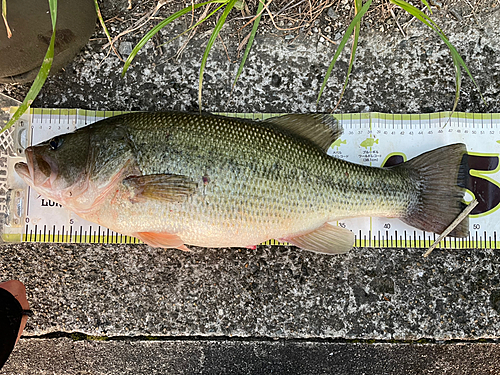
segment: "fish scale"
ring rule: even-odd
[[[260,124],[259,128],[247,122],[211,116],[201,117],[199,122],[189,121],[190,116],[185,114],[157,114],[153,117],[146,114],[137,114],[130,122],[128,129],[132,141],[141,151],[137,161],[143,174],[168,173],[189,176],[200,185],[198,195],[180,205],[176,204],[174,209],[159,202],[150,202],[140,208],[135,204],[119,208],[119,215],[123,216],[122,224],[117,230],[122,233],[129,224],[129,212],[134,211],[136,217],[141,217],[141,230],[176,232],[188,244],[206,243],[206,238],[217,232],[217,239],[209,246],[242,246],[260,242],[283,233],[294,233],[307,231],[326,221],[348,216],[363,216],[383,212],[394,217],[407,208],[408,198],[394,200],[386,186],[378,186],[380,181],[389,171],[360,166],[329,157],[315,146],[303,140],[297,140],[265,124]],[[207,173],[210,179],[205,191],[202,177]],[[236,238],[244,230],[249,233],[248,237]],[[240,173],[231,173],[231,166],[237,166]],[[277,164],[283,167],[278,174],[273,167]],[[404,185],[393,187],[393,191],[404,190]],[[382,196],[377,205],[372,205],[376,196]],[[259,202],[261,209],[255,211],[255,202]],[[149,215],[156,210],[159,214]],[[346,172],[351,178],[344,178]]]

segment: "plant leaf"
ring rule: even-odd
[[[319,103],[320,98],[325,87],[334,65],[340,54],[344,48],[346,44],[356,25],[367,11],[371,4],[373,0],[368,0],[365,4],[352,20],[345,33],[341,41],[331,62],[326,74],[318,95],[317,103]]]
[[[7,7],[6,0],[2,0],[2,12],[1,10],[3,20],[6,28],[7,36],[10,39],[12,37],[12,33],[7,20]]]
[[[104,31],[110,45],[112,49],[119,58],[123,61],[120,56],[115,49],[113,45],[112,39],[108,30],[106,26],[100,10],[100,8],[98,4],[98,0],[94,0],[94,3],[96,11],[97,16],[102,27]]]
[[[429,11],[432,15],[432,11],[429,4],[426,0],[421,0],[421,1],[424,5]]]
[[[456,87],[455,98],[452,110],[452,112],[450,115],[450,119],[453,114],[458,104],[460,94],[461,82],[461,74],[460,63],[455,59],[457,59],[454,54],[452,54],[452,58],[454,63],[455,69]]]
[[[41,89],[47,78],[52,65],[54,54],[54,49],[56,30],[57,8],[57,0],[49,0],[49,6],[52,24],[52,34],[48,48],[40,69],[22,104],[18,108],[7,124],[1,129],[0,133],[8,129],[20,118],[33,102]]]
[[[354,31],[354,37],[352,46],[351,51],[351,55],[345,81],[338,101],[335,108],[337,108],[341,101],[344,95],[348,82],[351,73],[355,58],[360,29],[360,20],[355,26]],[[362,0],[355,0],[355,14],[357,14],[362,6]]]
[[[237,0],[229,0],[211,35],[208,42],[202,58],[201,67],[200,65],[199,82],[198,95],[199,109],[201,113],[202,102],[201,101],[202,91],[203,75],[205,66],[211,49],[221,29],[224,24],[227,17]]]
[[[245,0],[237,0],[234,6],[237,10],[242,11],[244,9],[245,5]]]
[[[255,37],[260,21],[262,15],[262,11],[264,4],[264,0],[259,0],[259,5],[257,11],[258,16],[257,17],[254,22],[252,30],[243,56],[234,81],[233,86],[234,87],[239,77],[242,72],[244,65],[248,56]]]
[[[173,21],[187,13],[193,10],[209,4],[216,3],[227,3],[228,0],[212,0],[201,3],[188,6],[168,17],[150,30],[137,44],[134,48],[131,53],[126,60],[122,72],[122,78],[126,72],[132,61],[135,57],[139,51],[150,39],[164,27]]]

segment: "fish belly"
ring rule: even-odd
[[[371,215],[397,217],[403,213],[409,196],[404,190],[405,179],[400,176],[391,176],[389,171],[345,163],[338,164],[336,159],[331,166],[332,174],[329,179],[311,177],[307,178],[283,179],[276,176],[265,178],[261,176],[243,178],[227,173],[214,173],[208,187],[200,179],[198,191],[183,202],[166,202],[154,199],[136,201],[129,199],[125,190],[121,193],[121,200],[110,196],[97,213],[90,215],[88,219],[127,235],[143,232],[167,233],[179,236],[185,244],[209,247],[239,247],[256,245],[270,239],[277,239],[304,234],[315,230],[326,222],[332,222],[341,218]]]
[[[99,211],[86,215],[86,219],[97,222],[101,225],[108,227],[117,232],[128,235],[143,232],[167,233],[179,236],[185,244],[209,247],[234,247],[251,246],[264,242],[269,239],[278,239],[292,233],[306,233],[313,230],[321,225],[327,220],[326,212],[305,209],[307,205],[304,200],[301,204],[292,204],[281,195],[276,199],[264,198],[260,201],[239,197],[217,197],[212,194],[199,194],[181,203],[168,203],[152,199],[142,202],[134,202],[127,199],[104,202]]]

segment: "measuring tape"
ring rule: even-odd
[[[497,235],[500,221],[500,172],[500,114],[483,114],[442,112],[438,113],[411,115],[397,115],[377,113],[362,113],[335,115],[344,129],[343,135],[333,143],[328,152],[332,156],[361,164],[373,166],[389,166],[408,160],[424,152],[449,144],[460,142],[467,145],[467,162],[468,168],[466,202],[478,199],[479,203],[470,216],[470,235],[466,238],[445,238],[437,247],[446,248],[500,248],[500,239]],[[112,111],[93,111],[73,109],[38,109],[34,108],[18,122],[14,127],[0,135],[2,147],[0,155],[0,210],[6,214],[0,228],[3,241],[13,242],[130,243],[141,243],[136,238],[122,235],[82,219],[54,202],[41,196],[25,184],[14,171],[14,164],[24,159],[23,150],[28,146],[74,130],[105,118],[123,113]],[[428,248],[436,239],[438,235],[421,231],[407,225],[397,219],[365,217],[340,220],[337,225],[352,230],[355,235],[355,247],[406,248]],[[244,114],[218,113],[222,115],[258,120],[265,119],[278,114]],[[272,239],[268,244],[280,244]]]

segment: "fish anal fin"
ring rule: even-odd
[[[318,146],[326,152],[335,140],[336,140],[342,135],[343,130],[339,123],[332,115],[324,114],[289,114],[291,115],[286,115],[267,119],[266,122],[271,123],[279,128],[292,134],[309,140]]]
[[[197,183],[189,177],[181,175],[163,174],[156,174],[152,175],[136,176],[129,177],[123,180],[123,184],[131,190],[131,201],[138,202],[148,199],[152,199],[170,202],[182,202],[194,194],[197,188]]]
[[[143,242],[153,247],[170,248],[176,248],[185,251],[190,251],[184,244],[181,238],[175,234],[155,232],[138,232],[133,234],[133,236],[139,239]]]
[[[347,229],[325,223],[325,224],[311,232],[302,235],[283,238],[279,240],[285,241],[302,249],[324,254],[340,254],[348,252],[354,246],[354,233]]]

